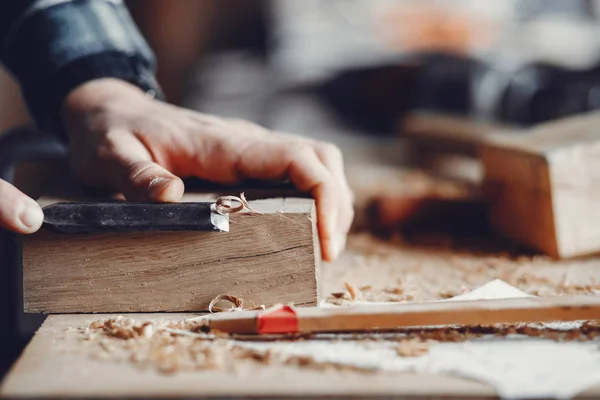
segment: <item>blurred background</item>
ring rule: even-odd
[[[528,125],[597,107],[600,103],[600,94],[597,77],[600,73],[600,2],[595,0],[508,0],[500,2],[469,0],[438,1],[412,0],[256,0],[251,2],[240,0],[177,0],[128,0],[128,4],[137,23],[157,54],[159,67],[159,80],[171,102],[209,113],[248,119],[274,129],[315,136],[334,141],[354,155],[353,145],[376,135],[380,139],[401,133],[401,119],[414,110],[425,110],[465,117],[476,122]],[[3,72],[0,77],[0,131],[27,121],[27,113],[21,105],[16,87]],[[398,159],[397,148],[380,145],[376,159],[393,160]]]
[[[493,1],[471,0],[252,0],[131,0],[126,2],[141,30],[156,53],[159,67],[158,78],[170,102],[207,113],[247,119],[272,129],[310,136],[333,142],[342,148],[348,166],[359,166],[349,170],[349,180],[358,179],[362,165],[398,166],[415,162],[416,150],[402,139],[422,130],[474,132],[527,126],[600,107],[600,0],[513,0]],[[0,69],[0,134],[30,121],[16,84]],[[39,321],[39,317],[0,317],[0,325],[6,332],[8,324],[19,324],[19,338],[3,344],[15,356]],[[13,175],[17,185],[30,195],[37,194],[28,187],[29,177],[41,171],[24,169],[25,173]],[[0,283],[19,286],[19,275],[7,274],[8,267],[0,269]],[[19,311],[18,303],[0,299],[11,316]],[[0,255],[0,261],[11,263],[9,257]],[[15,251],[8,243],[4,253]],[[477,179],[477,169],[470,176]]]

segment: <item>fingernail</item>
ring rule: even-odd
[[[149,194],[152,199],[156,199],[161,196],[162,192],[166,189],[169,184],[171,180],[163,177],[156,177],[149,182],[148,189]]]
[[[20,222],[26,227],[32,230],[36,230],[40,228],[43,222],[44,215],[42,209],[34,200],[30,200],[26,203],[24,208],[19,215]]]

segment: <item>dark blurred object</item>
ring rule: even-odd
[[[22,290],[22,278],[20,244],[19,236],[10,232],[0,229],[0,374],[2,376],[19,354],[30,338],[44,320],[44,316],[35,314],[27,314],[23,313]],[[0,179],[10,182],[14,181],[17,166],[21,163],[37,160],[52,159],[64,159],[66,155],[66,147],[57,140],[54,136],[43,134],[32,128],[26,127],[12,130],[0,137]]]
[[[437,195],[426,195],[422,196],[408,195],[382,195],[372,200],[368,208],[368,218],[370,231],[383,236],[388,236],[398,232],[408,236],[425,233],[436,233],[460,236],[464,235],[485,234],[491,232],[489,221],[487,214],[488,208],[487,204],[482,197],[473,195],[456,197],[445,197]]]
[[[570,70],[547,64],[540,63],[527,66],[517,71],[512,77],[505,90],[495,116],[498,120],[527,126],[600,108],[600,66],[587,70]]]
[[[476,85],[477,77],[498,73],[496,69],[478,60],[451,55],[428,54],[415,56],[392,65],[346,71],[319,86],[317,91],[329,105],[342,119],[367,131],[389,134],[396,131],[397,123],[408,111],[423,110],[458,116],[478,117],[480,92],[490,88]],[[600,108],[600,66],[586,70],[570,70],[546,64],[537,63],[525,66],[511,74],[504,74],[499,84],[505,86],[493,88],[500,94],[497,101],[491,106],[492,122],[503,124],[526,126]]]
[[[345,120],[371,132],[389,133],[394,131],[398,120],[408,111],[418,109],[444,110],[459,114],[468,113],[471,108],[470,81],[478,62],[470,59],[455,56],[434,54],[416,56],[396,64],[347,71],[322,84],[317,90],[330,106]]]

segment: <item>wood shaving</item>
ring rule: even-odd
[[[322,370],[327,368],[367,371],[359,368],[318,361],[310,356],[286,354],[270,350],[256,350],[241,344],[243,340],[249,341],[348,340],[365,343],[375,341],[398,342],[393,348],[400,357],[419,357],[428,353],[432,342],[462,342],[492,335],[498,337],[518,334],[558,341],[589,341],[600,337],[600,324],[596,321],[585,322],[579,329],[563,330],[549,329],[542,325],[537,327],[524,324],[435,328],[428,329],[418,328],[376,333],[288,335],[272,335],[268,338],[249,336],[245,338],[212,332],[208,334],[201,331],[202,319],[187,319],[175,321],[137,321],[127,318],[118,317],[94,322],[87,326],[69,331],[80,336],[82,342],[90,346],[91,356],[105,362],[128,362],[141,369],[154,369],[164,374],[173,374],[186,371],[214,369],[235,369],[241,361],[265,365],[283,365]]]
[[[222,196],[216,199],[216,211],[221,214],[230,214],[239,212],[245,209],[249,210],[252,213],[261,215],[264,214],[252,208],[245,197],[245,194],[242,192],[239,197],[235,196]],[[237,202],[241,204],[237,206],[232,206],[231,202]]]
[[[424,355],[429,352],[429,344],[415,339],[403,341],[396,347],[397,354],[402,357],[419,357]]]
[[[359,293],[358,289],[354,286],[347,282],[344,282],[344,285],[350,296],[352,300],[354,300],[358,299]]]
[[[234,311],[255,310],[265,310],[265,305],[256,306],[252,300],[251,302],[251,306],[247,308],[244,308],[244,299],[231,295],[223,294],[221,295],[217,295],[210,303],[208,309],[209,313],[218,312],[230,312]],[[217,307],[216,304],[221,301],[225,301],[232,304],[232,306],[227,308]]]
[[[404,290],[404,289],[400,287],[396,287],[394,288],[384,289],[384,292],[392,294],[396,294],[398,295],[403,294]]]

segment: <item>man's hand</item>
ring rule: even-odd
[[[319,235],[324,258],[332,261],[345,246],[346,236],[353,218],[353,197],[345,178],[341,152],[331,144],[271,131],[245,121],[224,119],[173,106],[151,99],[135,87],[117,80],[103,79],[84,84],[73,91],[66,99],[62,113],[70,139],[71,166],[85,183],[116,189],[131,201],[157,201],[174,202],[180,200],[185,188],[179,177],[196,177],[224,184],[233,184],[245,178],[267,180],[277,180],[288,178],[302,191],[311,192],[316,201]]]
[[[42,225],[44,216],[41,207],[32,199],[27,196],[12,185],[5,181],[0,180],[0,227],[19,233],[24,234],[32,233],[38,230]]]

